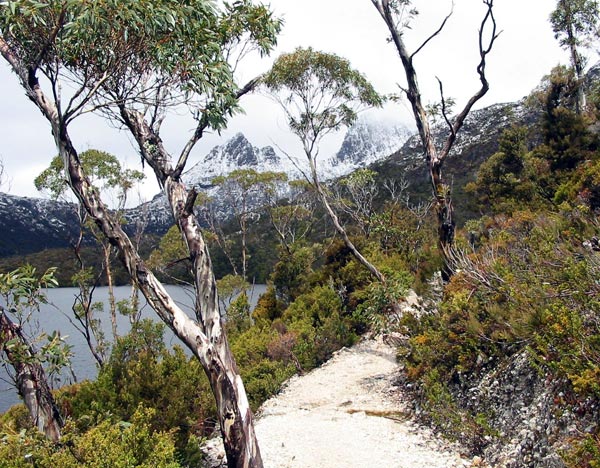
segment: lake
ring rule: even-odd
[[[72,313],[71,308],[75,297],[80,291],[76,288],[56,288],[46,290],[48,304],[42,304],[39,313],[35,313],[33,317],[36,328],[49,334],[55,330],[59,331],[67,343],[72,346],[72,366],[74,374],[78,381],[95,378],[97,374],[97,366],[84,338],[71,322]],[[11,406],[21,401],[9,378],[6,369],[0,366],[0,413],[4,412]],[[190,317],[194,316],[193,307],[194,297],[192,288],[167,284],[166,288],[176,302]],[[101,319],[106,338],[112,337],[110,314],[108,310],[108,287],[98,287],[94,293],[94,302],[104,302],[104,312],[96,313],[95,317]],[[142,318],[149,318],[153,320],[160,321],[157,315],[146,303],[144,298],[140,293],[141,314]],[[266,291],[266,285],[254,285],[248,293],[251,305],[255,305],[259,296]],[[121,337],[129,331],[130,325],[128,317],[117,315],[117,322],[118,333]],[[131,290],[129,286],[115,287],[116,301],[129,298]],[[165,327],[165,343],[170,347],[178,343],[185,348],[173,334],[171,330]],[[65,369],[63,378],[69,383],[73,380]]]

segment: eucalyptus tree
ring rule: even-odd
[[[0,364],[13,368],[13,372],[8,372],[12,377],[18,393],[21,397],[34,425],[50,439],[55,442],[59,441],[64,421],[50,389],[49,378],[67,364],[70,356],[70,348],[66,346],[59,334],[33,336],[30,332],[34,312],[39,312],[39,305],[47,300],[41,289],[57,286],[53,270],[49,270],[42,275],[38,275],[33,267],[25,265],[16,270],[0,274],[0,296],[4,305],[0,304]]]
[[[103,307],[102,303],[93,303],[93,293],[99,278],[94,278],[94,273],[87,268],[81,255],[82,242],[86,231],[90,232],[101,248],[103,259],[103,268],[108,287],[109,309],[112,327],[113,341],[117,340],[117,305],[114,293],[114,283],[112,265],[112,247],[109,242],[93,223],[89,223],[87,214],[78,203],[76,208],[79,224],[79,234],[77,240],[71,244],[80,268],[73,280],[79,287],[80,292],[73,306],[73,311],[78,324],[74,324],[84,337],[92,354],[100,367],[104,364],[108,349],[99,320],[93,317],[94,309]],[[144,174],[137,170],[123,168],[117,157],[104,151],[89,149],[79,154],[79,159],[90,182],[99,191],[116,192],[117,203],[115,215],[119,219],[126,204],[128,194],[135,184],[143,180]],[[36,177],[34,182],[37,189],[48,193],[55,199],[63,197],[70,191],[62,157],[58,155],[51,160],[49,166]]]
[[[274,45],[280,25],[267,7],[242,0],[230,4],[205,0],[108,0],[100,2],[81,0],[5,0],[0,3],[0,53],[16,75],[25,93],[49,124],[71,188],[97,227],[117,249],[120,259],[151,307],[198,358],[207,374],[214,396],[229,466],[263,466],[254,431],[252,416],[244,388],[226,338],[218,305],[216,285],[209,253],[193,210],[196,191],[185,186],[180,179],[192,150],[207,129],[221,129],[238,106],[239,98],[253,89],[255,80],[241,87],[234,81],[234,63],[252,47],[266,54]],[[166,197],[189,254],[196,292],[195,317],[186,315],[147,266],[131,241],[86,176],[70,133],[70,123],[89,111],[103,114],[128,131],[139,150],[142,162],[150,167]],[[188,140],[175,158],[169,153],[161,137],[161,126],[174,107],[187,106],[195,123]]]
[[[242,279],[247,282],[248,254],[247,238],[249,227],[249,222],[260,215],[259,211],[263,208],[267,199],[276,189],[276,184],[287,180],[286,173],[270,172],[259,172],[253,169],[237,169],[226,175],[214,177],[211,183],[220,188],[222,199],[232,210],[235,220],[240,229],[241,245],[241,255]]]
[[[451,196],[451,186],[443,175],[442,168],[472,107],[489,91],[489,84],[486,75],[486,60],[499,34],[493,10],[495,0],[482,0],[484,10],[477,36],[479,59],[476,69],[480,84],[478,88],[458,113],[450,117],[448,108],[452,102],[444,96],[443,82],[438,79],[441,101],[441,113],[447,128],[446,135],[438,145],[433,136],[431,117],[424,106],[420,89],[415,59],[426,47],[442,33],[453,13],[454,4],[437,29],[430,34],[426,39],[411,52],[405,42],[405,34],[411,29],[413,20],[418,14],[412,0],[370,0],[380,15],[391,36],[390,41],[394,46],[402,63],[406,85],[402,89],[410,104],[424,151],[433,191],[438,228],[438,240],[440,248],[446,260],[443,274],[447,278],[450,273],[448,253],[453,243],[455,228],[454,209]]]
[[[560,45],[569,52],[571,65],[579,82],[577,93],[576,111],[579,115],[584,109],[586,104],[585,93],[581,83],[585,64],[580,49],[587,46],[590,39],[597,38],[599,33],[598,24],[600,19],[599,2],[595,0],[558,0],[555,8],[549,17],[555,36],[559,41]]]
[[[316,51],[311,48],[298,48],[294,52],[281,55],[275,62],[271,70],[263,76],[262,82],[273,97],[281,106],[288,120],[289,129],[299,138],[309,166],[309,174],[305,174],[305,178],[313,185],[336,230],[354,256],[378,281],[385,282],[385,278],[379,270],[363,256],[352,242],[331,204],[326,189],[320,181],[318,169],[319,148],[323,138],[332,133],[353,124],[356,120],[358,111],[367,107],[382,106],[383,99],[361,73],[352,68],[347,60],[336,55]]]

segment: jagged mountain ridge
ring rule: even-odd
[[[223,217],[231,216],[230,209],[212,182],[215,177],[229,174],[237,169],[251,169],[260,172],[285,172],[290,180],[302,178],[302,172],[297,168],[305,169],[301,160],[293,162],[286,156],[282,156],[270,146],[260,148],[252,144],[243,133],[238,133],[224,144],[216,146],[187,171],[183,175],[184,183],[203,191],[215,200],[215,210]],[[405,127],[382,122],[376,123],[361,118],[346,134],[339,150],[331,157],[319,162],[319,172],[323,180],[327,180],[342,176],[388,156],[403,145],[411,132]],[[148,224],[147,228],[150,232],[163,234],[172,222],[172,217],[164,194],[159,194],[149,202],[126,212],[128,223],[137,222],[145,216]]]
[[[236,169],[253,169],[261,171],[285,172],[291,180],[302,177],[299,167],[304,171],[307,165],[303,159],[298,159],[293,162],[286,156],[282,156],[270,146],[259,148],[252,145],[242,133],[239,133],[222,145],[216,146],[184,174],[184,182],[204,188],[212,186],[210,181],[216,176],[229,174]],[[383,121],[377,122],[360,118],[346,133],[339,150],[334,155],[319,162],[319,172],[324,180],[342,176],[358,168],[367,166],[390,155],[401,148],[404,143],[411,135],[411,131],[405,126],[392,124]]]
[[[405,140],[408,130],[395,127],[382,131],[377,135],[367,130],[373,126],[359,122],[357,126],[349,130],[338,152],[328,160],[320,161],[320,173],[325,180],[346,174],[360,167],[370,167],[380,174],[380,179],[403,177],[411,182],[410,191],[423,199],[431,196],[429,181],[418,134]],[[73,207],[43,199],[19,197],[2,194],[0,206],[0,256],[29,253],[52,247],[67,247],[71,237],[69,228],[75,225]],[[465,181],[473,179],[479,165],[497,149],[497,140],[502,131],[513,123],[519,122],[529,126],[536,118],[528,114],[521,103],[497,104],[470,114],[446,164],[446,170],[455,180],[454,189],[460,197]],[[237,134],[225,144],[215,147],[184,174],[184,180],[218,198],[211,181],[216,175],[225,175],[236,169],[274,170],[286,172],[291,177],[298,177],[298,171],[286,157],[281,156],[271,147],[258,148],[252,145],[243,134]],[[172,225],[172,217],[165,196],[159,193],[150,201],[125,212],[128,231],[133,232],[135,224],[144,219],[147,233],[162,234]],[[443,124],[434,130],[437,139],[442,138],[446,129]],[[402,146],[394,152],[394,142]]]
[[[187,184],[205,188],[213,187],[211,181],[214,177],[228,174],[237,169],[253,169],[263,171],[280,171],[292,175],[296,174],[295,168],[287,158],[280,157],[271,146],[260,148],[253,146],[243,133],[237,133],[235,136],[222,145],[216,146],[197,163],[183,174],[183,179]]]

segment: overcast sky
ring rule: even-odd
[[[349,59],[353,66],[365,74],[381,93],[398,93],[397,83],[403,84],[401,65],[393,46],[386,41],[387,30],[370,0],[271,0],[271,7],[286,21],[277,48],[270,58],[250,60],[239,72],[240,83],[267,69],[277,55],[300,46],[336,53]],[[555,4],[554,0],[496,0],[495,14],[501,35],[488,59],[488,76],[491,89],[478,106],[482,107],[500,102],[516,101],[527,95],[557,63],[566,63],[566,55],[558,46],[548,22],[548,17]],[[3,104],[0,113],[0,155],[9,179],[0,189],[17,195],[39,196],[33,185],[33,178],[46,167],[56,152],[48,125],[36,108],[27,100],[7,66],[3,62],[0,66],[0,98]],[[429,44],[416,61],[424,102],[439,101],[436,75],[443,81],[446,96],[455,97],[459,108],[477,88],[477,31],[485,10],[481,0],[455,0],[454,14],[441,36]],[[247,112],[232,119],[228,128],[221,136],[210,135],[196,147],[188,168],[216,144],[220,144],[241,130],[255,146],[278,144],[293,153],[296,149],[285,127],[285,122],[274,103],[264,96],[252,95],[244,98],[242,104]],[[71,127],[71,136],[77,149],[97,148],[118,155],[130,168],[139,166],[139,157],[127,135],[112,128],[102,120],[86,117],[74,122]],[[408,44],[418,44],[434,30],[450,9],[451,0],[417,0],[413,3],[421,12],[406,36]],[[178,153],[193,128],[192,122],[178,118],[164,127],[163,136],[168,149]],[[407,105],[400,103],[387,107],[380,115],[411,123]],[[148,199],[158,190],[155,183],[146,183],[142,194]]]

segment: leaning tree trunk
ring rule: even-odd
[[[192,190],[189,194],[182,182],[172,177],[173,171],[167,166],[169,159],[160,140],[147,126],[139,113],[124,111],[124,116],[141,148],[153,148],[152,154],[144,154],[145,159],[152,167],[167,196],[175,219],[182,233],[192,260],[196,292],[196,321],[186,315],[168,294],[164,287],[146,266],[118,221],[112,217],[84,175],[76,153],[64,128],[59,126],[55,131],[61,135],[55,140],[68,170],[70,185],[90,216],[108,239],[117,248],[121,260],[150,305],[199,360],[207,374],[215,400],[229,467],[262,467],[262,461],[253,426],[253,419],[242,380],[230,351],[218,305],[216,283],[208,250],[201,233],[200,227],[193,213],[193,209],[196,193]]]
[[[173,172],[159,165],[168,163],[169,158],[163,154],[147,155],[148,159],[165,190],[175,218],[185,240],[192,260],[196,291],[196,321],[187,316],[169,295],[163,286],[146,266],[118,221],[112,217],[83,173],[77,154],[71,143],[65,128],[58,121],[54,131],[58,148],[65,161],[71,187],[91,217],[110,242],[118,250],[120,259],[148,302],[161,318],[197,357],[209,379],[215,400],[229,467],[262,467],[262,461],[253,426],[253,419],[242,380],[230,351],[218,306],[216,283],[208,250],[193,212],[195,192],[188,193],[183,184],[167,175]],[[144,139],[143,147],[153,147],[155,151],[164,151],[159,138],[150,134],[140,115],[129,115],[135,137]]]
[[[262,461],[254,430],[253,419],[243,384],[230,351],[218,306],[216,284],[209,254],[198,223],[193,213],[193,206],[196,196],[195,192],[188,193],[180,179],[187,156],[173,169],[160,139],[146,123],[141,113],[121,108],[123,119],[139,145],[142,157],[153,169],[158,181],[166,193],[176,221],[187,244],[194,269],[196,292],[196,320],[190,318],[174,301],[164,287],[147,267],[119,222],[104,205],[97,192],[84,175],[81,163],[68,135],[67,125],[56,103],[42,91],[34,68],[27,68],[0,37],[0,52],[18,76],[27,95],[50,123],[56,146],[63,160],[71,188],[81,204],[112,246],[116,247],[121,261],[149,304],[198,359],[208,376],[216,402],[219,420],[229,467],[249,467],[262,468]],[[209,119],[203,118],[185,152],[189,154],[194,142],[200,138]],[[252,81],[238,92],[242,94],[251,89]]]
[[[45,372],[40,363],[35,361],[35,352],[18,325],[14,324],[0,307],[0,341],[2,349],[15,372],[15,379],[19,395],[21,396],[35,426],[49,439],[55,442],[59,441],[61,436],[62,420],[61,416],[50,389]],[[13,351],[14,348],[4,346],[7,342],[12,340],[18,344],[18,351]]]
[[[381,283],[385,285],[386,281],[384,275],[370,262],[363,256],[350,239],[345,229],[340,222],[337,215],[329,203],[327,196],[319,180],[314,159],[309,152],[306,152],[310,165],[313,184],[325,209],[329,216],[336,230],[341,237],[346,246],[357,260],[361,264]]]
[[[146,266],[118,221],[113,218],[83,174],[77,155],[64,128],[54,130],[62,136],[56,141],[68,169],[70,185],[90,216],[108,239],[118,250],[120,259],[148,302],[161,318],[185,344],[200,361],[209,379],[215,400],[229,467],[262,467],[262,461],[255,435],[252,416],[244,387],[228,345],[218,306],[216,284],[207,247],[201,235],[200,228],[192,212],[194,195],[190,198],[182,183],[166,178],[165,189],[177,220],[188,246],[194,267],[196,292],[196,308],[197,320],[193,320],[182,311],[155,276]]]

